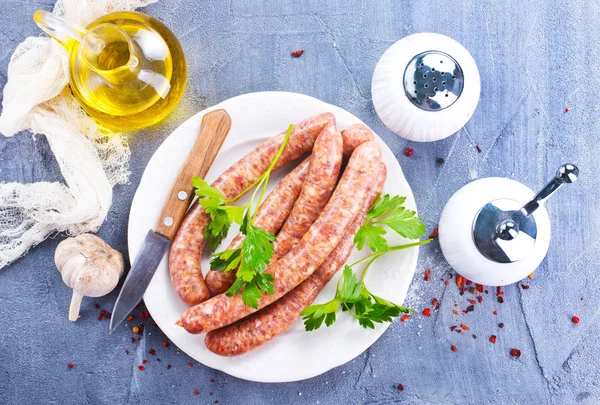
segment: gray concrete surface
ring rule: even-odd
[[[562,162],[572,161],[581,167],[581,182],[560,192],[548,204],[554,233],[549,253],[525,291],[516,284],[505,288],[505,304],[497,304],[493,290],[467,316],[453,316],[454,300],[463,310],[470,292],[461,297],[452,279],[448,288],[439,279],[451,274],[436,242],[423,249],[407,303],[420,311],[435,297],[442,302],[429,319],[419,315],[404,323],[394,322],[385,335],[358,359],[311,380],[286,384],[260,384],[239,380],[194,362],[171,345],[163,347],[164,335],[147,319],[142,342],[131,343],[132,332],[125,327],[108,337],[108,321],[98,321],[94,302],[110,310],[117,292],[98,300],[86,299],[78,323],[66,321],[70,294],[53,265],[53,250],[63,237],[57,236],[39,245],[26,256],[0,272],[0,404],[45,403],[68,404],[162,403],[251,404],[356,404],[360,403],[451,404],[523,403],[528,404],[594,404],[600,402],[599,374],[600,326],[598,318],[600,241],[600,218],[598,89],[600,85],[600,4],[594,0],[456,1],[226,1],[162,0],[144,10],[168,24],[181,39],[189,60],[190,79],[183,103],[166,123],[131,136],[131,183],[115,188],[114,205],[99,234],[115,247],[126,253],[126,225],[132,198],[144,168],[153,152],[175,127],[199,109],[243,93],[265,90],[284,90],[305,93],[345,108],[369,124],[394,150],[411,185],[429,229],[435,227],[444,203],[459,187],[477,177],[500,176],[516,179],[535,189],[541,186]],[[449,35],[465,45],[477,61],[483,82],[479,107],[466,128],[446,140],[427,144],[410,143],[391,134],[378,120],[370,99],[371,73],[384,49],[404,36],[425,30]],[[0,181],[60,180],[60,174],[44,138],[23,134],[10,138],[0,137]],[[39,33],[31,18],[36,8],[51,9],[54,1],[0,0],[0,88],[6,81],[6,69],[13,50],[25,37]],[[464,322],[472,329],[464,333],[449,332],[449,326]],[[414,157],[406,158],[402,152],[408,145],[415,149]],[[292,60],[290,51],[305,49],[303,57]],[[425,269],[432,269],[432,282],[422,281]],[[523,353],[517,360],[508,354],[513,346]],[[137,370],[143,359],[149,359],[143,372]],[[495,345],[487,341],[491,334],[499,336]],[[436,165],[436,157],[446,158],[446,164]],[[572,315],[581,317],[578,326],[571,322]]]

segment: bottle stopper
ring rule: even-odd
[[[480,96],[480,77],[475,61],[466,49],[456,41],[443,35],[432,33],[420,33],[403,38],[391,46],[382,56],[375,69],[372,81],[372,97],[376,112],[384,124],[393,132],[407,139],[415,141],[434,141],[448,137],[463,127],[475,111]]]
[[[551,233],[549,218],[543,204],[563,184],[571,183],[577,180],[578,168],[571,164],[565,164],[559,168],[554,178],[538,193],[534,196],[530,189],[518,182],[503,178],[486,178],[469,183],[454,194],[443,209],[439,226],[439,238],[442,251],[446,259],[453,269],[466,278],[477,283],[494,286],[510,284],[518,281],[534,271],[545,257],[549,246]]]

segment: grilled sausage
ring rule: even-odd
[[[245,305],[240,294],[230,297],[220,294],[186,310],[177,324],[181,325],[190,333],[198,333],[207,332],[230,324],[270,304],[297,286],[314,272],[323,262],[339,242],[351,222],[356,216],[367,198],[371,185],[379,170],[381,161],[381,149],[374,141],[361,144],[354,152],[332,196],[322,212],[297,245],[285,256],[268,267],[266,272],[274,276],[274,295],[264,294],[259,300],[257,309]]]
[[[199,204],[194,204],[187,213],[171,245],[169,260],[169,269],[172,282],[179,297],[188,305],[195,305],[210,297],[210,293],[204,281],[200,264],[202,251],[206,242],[204,238],[204,233],[210,219]],[[268,168],[282,144],[286,133],[282,133],[277,136],[266,141],[237,162],[212,183],[213,187],[220,190],[226,199],[234,198],[263,174]],[[336,122],[332,113],[324,113],[305,120],[295,126],[286,146],[274,168],[276,170],[281,167],[311,150],[316,139],[326,125]]]
[[[366,214],[382,190],[387,174],[386,165],[382,163],[373,187],[367,200],[336,247],[316,271],[298,286],[270,305],[253,314],[230,325],[209,332],[205,337],[205,343],[208,349],[216,354],[224,356],[235,356],[244,354],[261,346],[278,336],[289,328],[299,317],[303,309],[310,305],[325,286],[347,260],[354,248],[354,236],[364,222]]]

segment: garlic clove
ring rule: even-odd
[[[66,239],[58,245],[55,254],[55,263],[65,284],[73,289],[73,294],[68,318],[73,321],[77,319],[83,296],[98,297],[103,296],[111,292],[116,286],[124,270],[124,263],[122,255],[117,251],[113,249],[101,239],[94,235],[88,234],[83,234],[76,237]]]

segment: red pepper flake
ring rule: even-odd
[[[425,308],[422,313],[424,315],[422,316],[429,317],[431,314],[431,309],[429,308]]]
[[[580,320],[577,316],[573,316],[572,319],[571,319],[574,324],[578,324],[580,321]]]
[[[450,331],[454,331],[457,327],[457,325],[454,325],[450,327]]]
[[[138,367],[140,371],[144,371],[145,369],[146,368],[142,365],[141,365]]]
[[[477,296],[477,301],[480,303],[482,303],[483,299],[483,297],[481,296]]]
[[[472,334],[473,339],[477,339],[477,336],[474,334]]]
[[[73,367],[74,369],[74,364],[72,363],[68,363],[68,365],[67,366],[72,369]]]
[[[166,341],[163,341],[162,345],[165,347],[168,347],[169,345],[170,344]]]
[[[131,339],[132,344],[133,342],[134,344],[136,340],[133,336]]]
[[[452,279],[453,278],[453,274],[451,273],[449,273],[449,278]]]
[[[211,378],[210,382],[213,383],[215,382],[215,379],[213,378]]]
[[[96,309],[100,309],[101,307],[99,303],[95,303],[95,307]]]
[[[102,309],[99,314],[98,319],[100,321],[102,321],[104,319],[106,312],[104,309]]]
[[[459,287],[463,287],[465,280],[466,279],[462,276],[458,274],[456,276],[456,285]]]
[[[466,309],[467,314],[469,312],[475,311],[474,310],[474,305],[469,305]]]
[[[438,227],[436,227],[429,236],[428,240],[429,239],[433,239],[438,237],[439,231]]]
[[[460,325],[463,331],[464,329],[465,331],[470,329],[467,325],[463,324]]]
[[[215,404],[218,404],[219,402],[219,400],[215,400]]]
[[[403,391],[404,389],[404,388],[403,384],[398,384],[397,388],[399,391]]]
[[[469,280],[467,280],[466,283],[467,286],[469,286],[473,284],[473,282]]]
[[[105,319],[110,319],[112,315],[110,312],[106,312],[105,317]]]
[[[502,297],[504,296],[504,292],[502,291],[498,292],[497,295],[498,297]]]
[[[145,316],[147,319],[151,317],[150,316],[149,311],[145,311]]]
[[[564,112],[567,113],[569,112],[569,108],[565,108]]]
[[[127,322],[131,322],[134,318],[134,316],[132,315],[130,315],[126,318]]]
[[[510,355],[514,357],[520,357],[521,353],[520,349],[512,348],[510,352]]]
[[[400,319],[401,322],[405,322],[407,319],[411,318],[411,315],[407,314],[404,314]]]
[[[434,298],[431,303],[431,305],[435,307],[438,303],[438,300],[435,298]]]
[[[172,366],[169,364],[167,365],[167,369],[171,369]]]
[[[147,364],[148,362],[147,358],[146,360],[145,358],[143,361],[143,364]]]
[[[500,323],[497,325],[501,328],[504,328],[504,323]]]
[[[496,343],[496,339],[497,339],[496,335],[491,335],[489,339],[490,342],[494,344]]]
[[[498,313],[497,311],[493,311],[493,315],[496,315],[497,317]]]
[[[467,300],[470,304],[475,305],[476,303],[476,301],[472,299],[469,299]]]
[[[191,362],[189,363],[188,364],[189,367],[193,367],[193,363]]]
[[[209,392],[209,394],[211,397],[214,393],[213,392]]]
[[[156,351],[154,349],[150,349],[148,353],[152,355],[156,355]]]
[[[521,288],[524,290],[526,290],[530,288],[530,287],[529,285],[521,284]]]
[[[139,343],[141,341],[141,337],[138,337],[137,340]]]
[[[482,152],[482,150],[480,146],[478,144],[476,147],[477,152],[480,153]]]
[[[291,52],[291,56],[295,58],[299,58],[304,52],[304,50],[299,50]]]
[[[484,290],[484,286],[480,284],[476,283],[476,288],[479,293],[483,293]]]
[[[453,310],[453,313],[456,315],[458,315],[458,311],[457,310]]]
[[[424,280],[427,282],[429,282],[431,278],[431,270],[427,269],[429,270],[425,270],[424,275]]]
[[[579,299],[582,301],[585,299],[582,297]]]
[[[127,355],[129,355],[129,351],[126,349],[125,351]]]
[[[502,296],[498,296],[497,300],[499,304],[500,302],[501,304],[504,303],[504,300]]]
[[[193,394],[195,395],[199,395],[200,393],[200,391],[196,389],[197,390],[194,390]]]
[[[448,286],[449,284],[449,282],[447,281],[445,281],[445,286]]]
[[[412,148],[408,147],[404,150],[404,154],[406,157],[410,157],[414,155],[414,150]]]
[[[453,345],[451,345],[451,349],[454,353],[455,352],[458,350],[457,346]]]

